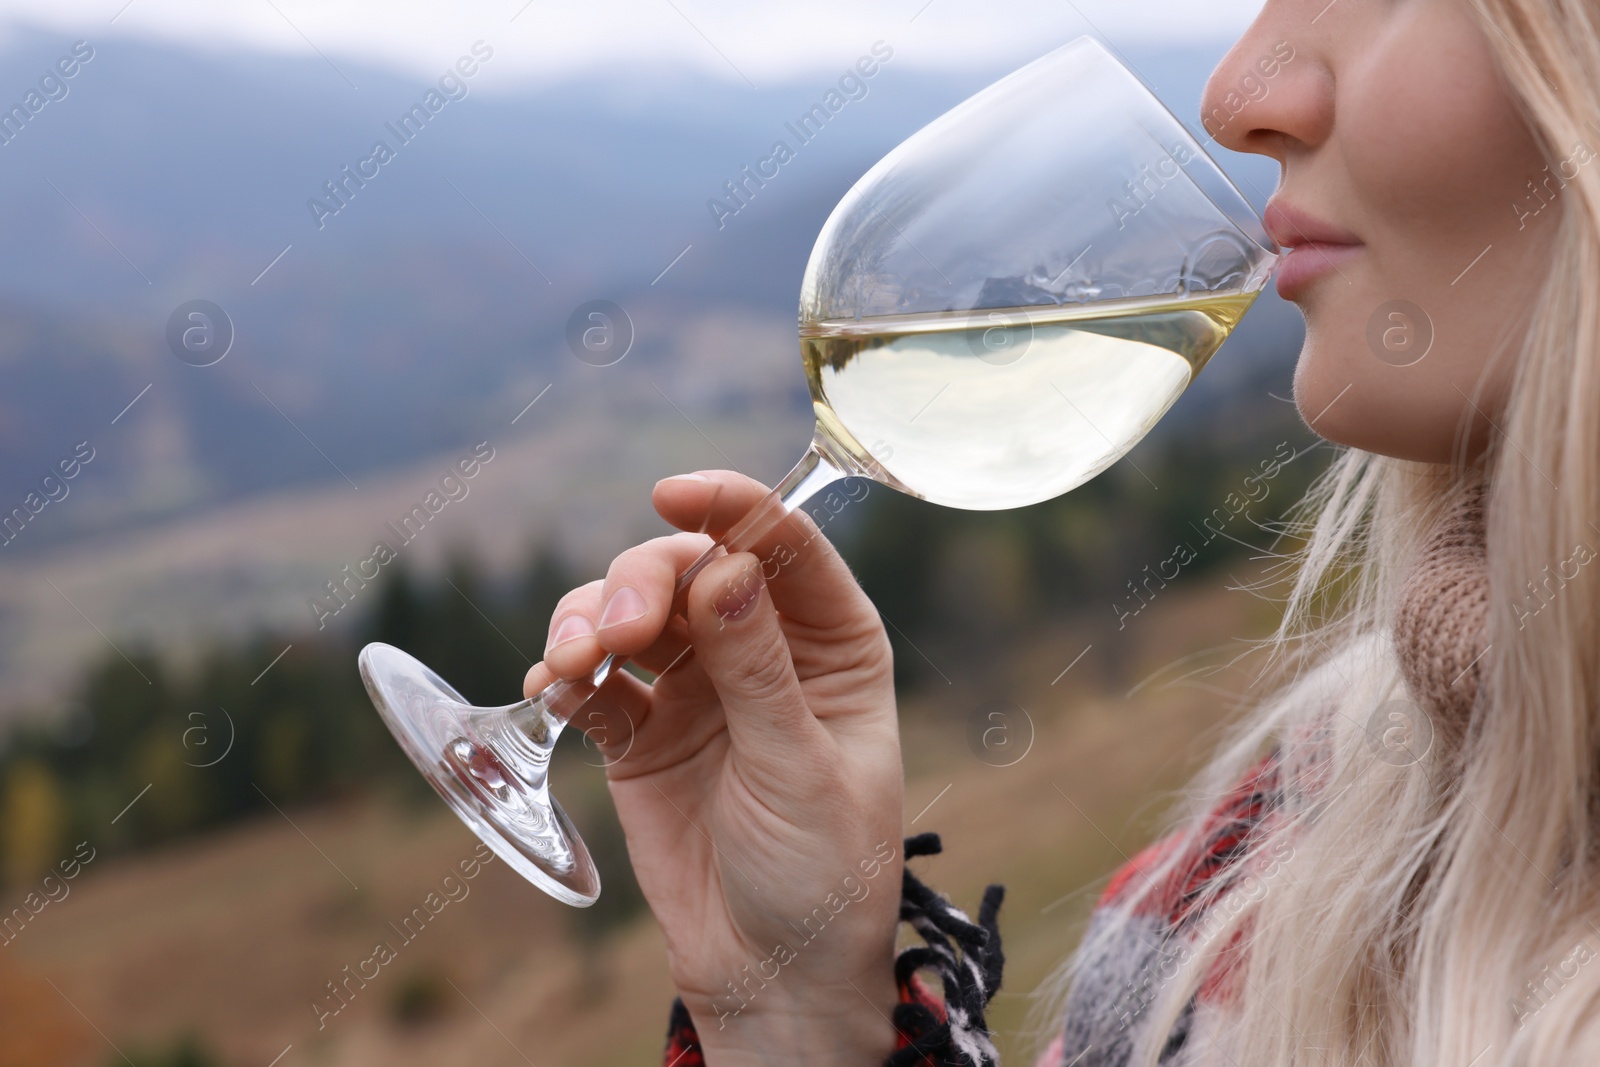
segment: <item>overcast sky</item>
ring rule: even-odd
[[[473,41],[482,38],[494,46],[502,86],[649,61],[686,65],[717,76],[757,85],[849,63],[877,39],[894,46],[897,66],[944,68],[1022,62],[1082,33],[1097,32],[1116,45],[1155,42],[1223,43],[1238,36],[1262,5],[1262,0],[815,0],[801,4],[754,4],[742,0],[174,0],[0,0],[0,31],[25,23],[93,41],[125,34],[172,41],[203,49],[238,47],[389,67],[419,76],[435,76]]]

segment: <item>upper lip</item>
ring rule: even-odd
[[[1284,249],[1313,243],[1347,245],[1362,244],[1360,238],[1346,230],[1318,218],[1273,196],[1268,202],[1263,213],[1263,222],[1268,235]]]

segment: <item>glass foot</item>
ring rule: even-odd
[[[384,643],[371,643],[360,652],[359,669],[368,694],[403,750],[455,813],[503,860],[544,891],[568,904],[584,908],[595,902],[601,889],[598,874],[585,844],[561,806],[549,793],[548,774],[550,754],[565,722],[536,700],[492,709],[473,707],[436,673],[407,653]]]

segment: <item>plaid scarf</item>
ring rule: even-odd
[[[1213,879],[1226,877],[1252,831],[1278,806],[1276,749],[1259,761],[1210,814],[1201,833],[1187,846],[1188,856],[1134,909],[1135,921],[1113,948],[1083,961],[1069,994],[1063,1030],[1039,1061],[1038,1067],[1121,1067],[1126,1063],[1165,970],[1204,929],[1206,914],[1197,897]],[[983,1013],[1000,985],[1004,960],[996,918],[1005,890],[993,884],[985,892],[976,922],[922,882],[907,867],[903,873],[900,919],[910,924],[925,944],[902,949],[894,964],[899,999],[892,1016],[898,1043],[884,1067],[997,1067],[999,1061]],[[1166,1067],[1180,1067],[1193,1035],[1207,1028],[1213,1012],[1232,997],[1241,930],[1223,952],[1170,1031],[1160,1061]],[[1113,908],[1124,905],[1152,869],[1184,842],[1176,833],[1146,847],[1112,875],[1091,916],[1091,934]],[[681,1000],[673,1001],[662,1067],[705,1067],[693,1021]],[[905,857],[937,854],[942,850],[937,834],[927,833],[905,839]],[[932,969],[946,993],[941,998],[918,975]]]
[[[890,1019],[897,1032],[896,1050],[885,1062],[885,1067],[998,1067],[998,1058],[984,1018],[984,1009],[999,987],[1004,960],[996,917],[1004,895],[1004,887],[994,884],[985,889],[976,923],[944,897],[923,884],[906,865],[903,869],[899,919],[910,924],[925,944],[904,948],[897,956],[894,968],[899,997]],[[693,1021],[680,998],[672,1003],[663,1067],[705,1067]],[[938,834],[925,833],[904,839],[906,859],[942,852]],[[925,969],[935,972],[946,994],[941,998],[918,975]]]

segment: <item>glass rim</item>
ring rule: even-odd
[[[928,170],[934,161],[968,167],[968,160],[1014,150],[1018,136],[1046,146],[1030,182],[1061,185],[1067,218],[1043,220],[1053,236],[1041,234],[1033,254],[1064,259],[1071,253],[1050,245],[1079,230],[1094,231],[1105,224],[1072,222],[1071,212],[1081,213],[1092,205],[1082,194],[1108,195],[1117,231],[1124,215],[1139,213],[1144,204],[1130,182],[1122,182],[1139,207],[1129,212],[1116,185],[1123,164],[1144,173],[1154,166],[1164,181],[1183,185],[1189,205],[1173,222],[1191,239],[1220,239],[1230,245],[1239,270],[1197,287],[1158,285],[1162,292],[1258,291],[1274,273],[1284,253],[1267,233],[1260,214],[1186,125],[1134,70],[1093,34],[1080,34],[987,83],[909,133],[862,173],[839,200],[818,232],[802,276],[799,311],[801,323],[870,317],[889,312],[839,301],[837,257],[841,241],[860,240],[863,229],[889,229],[948,285],[944,272],[885,212],[875,198],[886,188],[917,212],[924,208],[903,189],[959,188],[966,179],[959,167],[954,178]],[[1103,142],[1108,154],[1102,161],[1093,142]],[[936,251],[942,262],[951,249],[942,246]],[[1015,218],[1002,220],[1015,230]]]
[[[1139,89],[1145,102],[1153,107],[1154,114],[1179,135],[1193,154],[1190,164],[1178,164],[1194,186],[1241,235],[1268,253],[1281,254],[1281,249],[1266,232],[1261,217],[1220,164],[1195,137],[1183,120],[1169,107],[1137,71],[1096,34],[1086,33],[1057,46],[991,84],[990,89],[1038,65],[1046,65],[1086,47],[1091,48],[1121,71]],[[1189,172],[1189,166],[1201,160],[1203,164],[1201,169],[1215,179],[1216,187],[1199,182]]]

